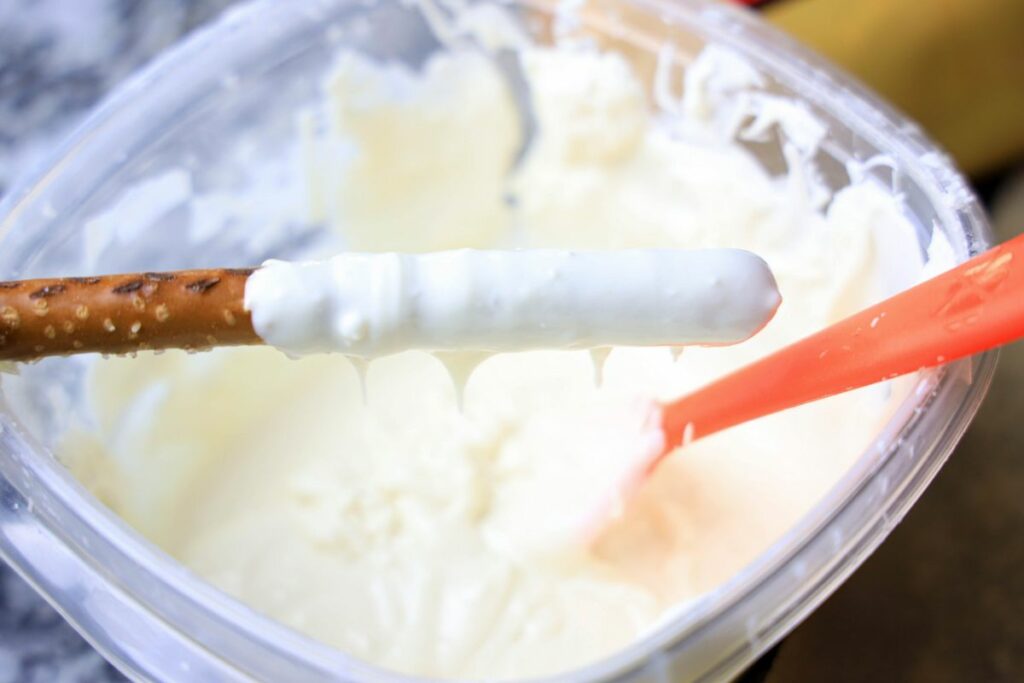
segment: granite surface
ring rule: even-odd
[[[1024,398],[1024,346],[1016,345],[1005,353],[990,398],[951,461],[891,538],[829,601],[787,639],[774,661],[763,660],[757,677],[770,667],[769,682],[901,680],[909,681],[1024,680],[1024,544],[1020,539],[1024,521]],[[233,0],[0,0],[0,196],[15,175],[32,165],[111,86],[183,34],[219,12]],[[0,564],[0,683],[103,683],[124,680],[11,570]],[[1003,200],[1003,238],[1024,224],[1024,200]],[[1024,198],[1024,182],[1012,191],[994,186],[994,194]]]
[[[63,138],[97,100],[114,85],[193,28],[215,16],[235,0],[0,0],[0,197],[15,177],[37,163],[53,144]],[[126,679],[107,663],[26,584],[0,561],[0,683],[109,683]]]

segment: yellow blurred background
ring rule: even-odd
[[[1024,157],[1024,0],[777,0],[764,4],[764,15],[773,23],[845,68],[916,120],[953,154],[963,169],[975,177],[997,171]]]

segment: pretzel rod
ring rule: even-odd
[[[475,350],[493,352],[541,349],[575,349],[619,345],[649,346],[738,343],[759,331],[776,312],[781,297],[768,265],[753,253],[735,249],[679,250],[637,249],[592,252],[537,249],[502,251],[462,249],[421,254],[345,252],[325,261],[292,262],[272,261],[257,269],[222,269],[0,282],[0,361],[28,361],[46,356],[91,352],[118,354],[172,348],[198,350],[218,346],[269,344],[294,355],[335,351],[365,359],[412,349],[435,351]]]
[[[0,283],[0,360],[27,361],[48,356],[90,352],[118,354],[171,348],[198,350],[218,346],[263,344],[254,330],[250,314],[244,309],[245,282],[254,269],[205,269],[157,273],[153,272],[89,277],[40,279]]]

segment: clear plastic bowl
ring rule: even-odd
[[[248,239],[243,230],[225,230],[199,245],[184,238],[189,212],[172,205],[146,226],[108,227],[102,250],[82,226],[125,188],[174,168],[191,168],[196,192],[233,187],[247,158],[279,147],[292,134],[295,107],[316,97],[318,80],[338,44],[351,44],[374,55],[417,62],[434,47],[418,12],[396,1],[325,0],[289,3],[267,0],[236,10],[179,46],[120,88],[39,171],[10,193],[0,209],[0,278],[65,274],[91,267],[106,271],[206,265],[249,265],[304,238],[300,225],[280,243]],[[51,449],[78,387],[81,367],[72,360],[51,360],[22,370],[26,382],[4,382],[0,405],[0,553],[115,665],[134,678],[149,680],[412,680],[367,666],[272,621],[207,585],[138,535],[88,493],[53,457]],[[918,377],[918,386],[858,463],[800,523],[739,575],[651,634],[608,659],[558,678],[565,681],[670,681],[725,678],[740,671],[821,603],[883,540],[938,471],[976,411],[992,376],[996,355],[988,353]],[[898,188],[925,247],[933,230],[943,231],[961,260],[986,248],[990,238],[983,212],[953,164],[909,122],[849,79],[746,12],[698,0],[610,0],[593,19],[611,46],[626,49],[649,70],[658,40],[671,38],[682,57],[692,56],[708,41],[733,47],[766,74],[773,90],[801,98],[829,127],[828,143],[817,159],[827,180],[838,187],[848,182],[842,162],[883,153],[896,163],[897,173],[883,165],[871,171]],[[768,165],[778,162],[778,146],[755,150]],[[545,13],[544,7],[519,5],[522,14]]]

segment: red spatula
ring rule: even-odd
[[[681,444],[775,412],[981,352],[1024,337],[1024,234],[925,282],[774,353],[663,407],[662,424],[666,438],[665,454]]]
[[[578,511],[577,527],[582,537],[591,539],[608,523],[645,478],[677,447],[745,422],[809,402],[968,356],[1024,337],[1024,234],[972,259],[951,270],[797,342],[677,400],[657,406],[649,419],[662,427],[663,446],[635,452],[640,458],[620,460],[617,474],[607,479],[610,488],[590,495],[591,506]]]

